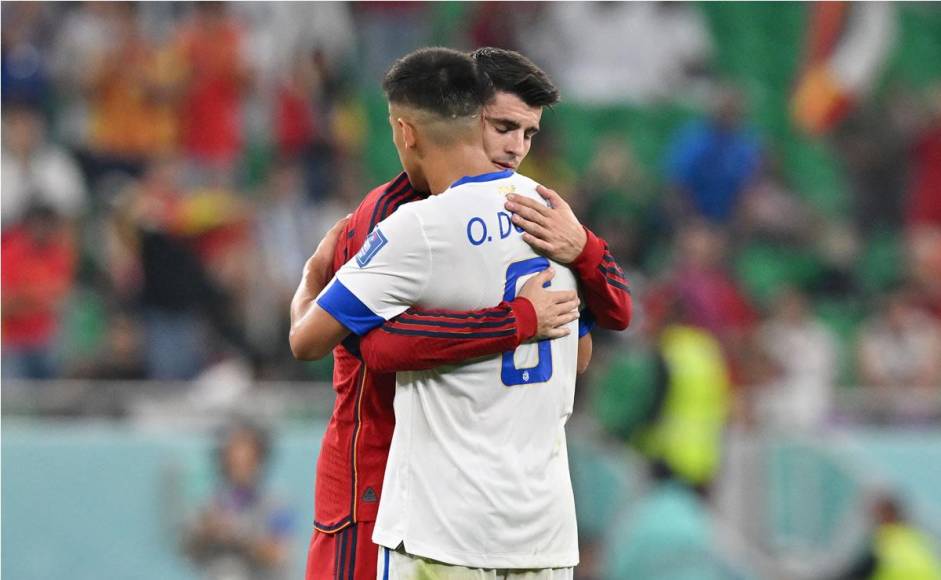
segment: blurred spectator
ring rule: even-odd
[[[289,72],[278,85],[275,97],[274,124],[274,134],[277,154],[283,158],[295,159],[304,163],[304,181],[300,184],[306,197],[319,202],[333,191],[336,181],[336,155],[332,123],[334,103],[338,97],[339,81],[331,70],[322,51],[317,50],[310,53],[299,53]]]
[[[272,356],[288,354],[284,349],[284,339],[287,335],[289,323],[289,306],[297,284],[298,277],[318,240],[314,238],[316,227],[311,209],[304,199],[303,180],[299,163],[280,159],[273,167],[259,204],[256,219],[261,268],[265,275],[256,277],[262,281],[264,297],[255,296],[257,319],[250,326],[258,344],[265,344]],[[258,303],[269,304],[268,308],[257,308]]]
[[[922,306],[934,315],[937,320],[941,323],[941,228],[918,227],[911,230],[907,240],[911,279],[919,293]]]
[[[530,32],[526,25],[535,25],[537,20],[541,18],[545,9],[545,4],[529,2],[507,2],[496,1],[475,3],[471,5],[473,11],[469,33],[470,40],[473,47],[498,47],[517,51],[521,50],[520,41],[522,31]]]
[[[612,252],[628,264],[639,265],[649,250],[656,232],[653,186],[637,162],[630,144],[622,138],[612,135],[601,137],[585,177],[581,180],[582,190],[572,203],[582,206],[580,214],[608,242]]]
[[[117,2],[111,5],[105,15],[107,42],[99,56],[90,65],[83,83],[89,95],[90,123],[88,146],[91,154],[89,172],[93,181],[110,171],[116,170],[138,176],[148,158],[173,151],[177,144],[176,92],[182,79],[182,64],[171,51],[154,45],[144,35],[139,22],[137,4]]]
[[[29,103],[36,107],[43,108],[51,105],[52,90],[48,58],[48,47],[55,34],[51,16],[53,11],[52,5],[40,2],[6,3],[2,8],[2,50],[0,58],[0,77],[3,89],[2,100],[4,106],[14,102]]]
[[[594,398],[591,410],[606,434],[628,442],[639,432],[654,422],[662,410],[667,391],[669,378],[666,364],[656,344],[648,346],[632,345],[632,348],[616,353],[602,371],[595,371],[598,378],[592,381]],[[604,364],[594,361],[595,365]]]
[[[670,477],[667,472],[656,472],[654,485],[625,516],[621,517],[608,537],[604,578],[616,579],[701,580],[718,580],[730,577],[720,564],[712,544],[715,535],[708,511],[698,495],[688,487]]]
[[[276,95],[274,127],[274,134],[279,155],[286,157],[296,157],[312,146],[319,133],[323,132],[323,122],[318,116],[318,111],[314,110],[316,91],[326,90],[321,86],[322,78],[322,55],[313,54],[309,55],[299,55],[292,65],[284,80],[279,83]]]
[[[101,380],[115,380],[128,381],[147,379],[147,370],[145,365],[142,333],[138,323],[128,313],[117,313],[108,320],[108,325],[103,346],[92,360],[81,364],[72,374],[77,377]]]
[[[221,338],[247,356],[251,353],[234,312],[232,297],[221,288],[217,280],[220,272],[209,272],[194,248],[194,241],[189,235],[208,220],[214,223],[225,218],[225,213],[208,198],[208,204],[197,197],[192,204],[179,199],[172,183],[159,165],[148,172],[142,185],[131,185],[114,216],[118,250],[115,255],[125,270],[139,273],[139,303],[143,311],[148,377],[167,380],[191,379],[204,367],[212,350],[204,322],[208,322]]]
[[[744,194],[741,202],[740,223],[743,239],[786,244],[796,246],[803,245],[813,238],[818,219],[811,208],[802,200],[798,193],[788,187],[781,168],[776,159],[768,159],[752,187]]]
[[[282,160],[273,167],[264,191],[264,201],[260,203],[257,218],[261,247],[268,279],[283,299],[289,303],[297,284],[297,278],[318,240],[314,238],[311,211],[303,196],[303,181],[299,165],[294,162]]]
[[[353,27],[351,4],[344,2],[285,2],[269,3],[247,2],[231,4],[232,12],[248,25],[248,42],[252,48],[246,55],[262,88],[273,86],[288,73],[299,55],[308,55],[318,52],[322,54],[328,67],[334,71],[344,66],[353,56],[357,34]]]
[[[761,326],[758,336],[763,356],[770,364],[767,392],[763,393],[770,421],[768,423],[785,429],[814,430],[820,427],[827,418],[833,386],[839,366],[836,338],[829,329],[813,317],[805,295],[797,288],[785,288],[776,298],[771,315]]]
[[[723,460],[722,444],[729,408],[729,375],[720,345],[709,333],[690,324],[686,308],[667,287],[647,293],[643,331],[653,349],[647,360],[622,366],[619,386],[607,380],[608,396],[601,399],[618,409],[604,409],[602,416],[610,430],[613,418],[622,421],[614,428],[634,443],[649,461],[653,485],[636,504],[618,518],[607,538],[604,578],[716,579],[729,577],[712,544],[714,534],[707,505],[712,485]]]
[[[139,198],[125,201],[130,206],[122,208],[116,216],[119,238],[140,272],[139,302],[144,316],[146,359],[148,379],[181,380],[194,378],[204,364],[207,356],[205,331],[197,312],[198,304],[216,300],[218,291],[209,282],[208,277],[197,257],[182,241],[167,231],[167,225],[157,213],[161,208],[143,192]]]
[[[353,3],[354,25],[360,43],[359,50],[363,66],[359,76],[363,85],[369,87],[379,86],[384,75],[396,59],[418,48],[428,45],[431,33],[433,3],[394,1],[364,1]]]
[[[228,5],[223,2],[195,2],[189,19],[180,26],[176,49],[186,66],[181,112],[182,147],[195,163],[199,179],[208,177],[211,185],[218,185],[220,178],[225,180],[235,168],[243,144],[242,121],[242,99],[250,78],[244,54],[245,30],[228,12]]]
[[[89,139],[90,127],[89,96],[88,85],[92,72],[108,50],[112,39],[112,20],[109,15],[114,11],[121,9],[117,2],[84,2],[71,4],[59,14],[61,20],[51,52],[51,68],[57,91],[57,133],[65,145],[74,149],[85,148]]]
[[[650,293],[647,301],[644,332],[655,349],[655,360],[649,367],[646,385],[634,385],[633,403],[643,402],[645,408],[631,411],[636,427],[631,436],[648,460],[667,476],[683,482],[706,497],[721,464],[723,433],[729,416],[730,374],[720,345],[707,331],[691,322],[688,309],[669,288],[661,288]]]
[[[753,347],[749,340],[757,318],[748,298],[739,287],[736,280],[726,266],[726,236],[716,227],[704,222],[694,222],[680,229],[676,237],[676,253],[673,266],[668,275],[670,284],[685,311],[688,323],[708,331],[719,340],[728,358],[735,384],[744,384],[749,378],[749,349]]]
[[[2,191],[2,224],[4,229],[20,220],[29,207],[36,204],[49,206],[61,217],[74,220],[86,207],[86,190],[81,172],[77,164],[64,149],[46,141],[44,117],[33,107],[12,104],[4,107],[3,116],[3,140],[2,173],[0,180]]]
[[[838,580],[941,580],[941,562],[934,553],[929,538],[910,524],[904,514],[898,499],[887,493],[883,493],[874,499],[870,508],[875,530],[864,553],[847,571],[838,576]]]
[[[57,377],[58,371],[53,351],[59,328],[61,311],[74,285],[76,250],[72,239],[58,214],[49,206],[34,205],[29,208],[20,224],[5,231],[2,237],[2,322],[3,329],[2,366],[4,378],[50,379]]]
[[[907,230],[907,242],[913,281],[919,288],[923,297],[924,305],[941,321],[941,83],[933,88],[927,118],[922,124],[915,140],[910,162],[911,180],[908,201]]]
[[[523,51],[536,61],[547,63],[547,71],[557,80],[566,98],[590,103],[614,103],[626,101],[643,104],[665,100],[674,100],[679,95],[688,94],[693,81],[704,71],[711,57],[712,43],[705,21],[697,6],[685,3],[570,2],[555,2],[544,5],[544,14],[534,21],[523,38]]]
[[[887,296],[876,314],[867,321],[859,332],[857,350],[858,378],[865,385],[897,389],[909,387],[941,387],[941,327],[938,322],[917,307],[909,289],[900,289]]]
[[[183,545],[187,554],[200,569],[203,577],[208,580],[273,580],[287,577],[288,551],[293,525],[293,517],[289,510],[264,487],[264,478],[271,451],[268,432],[245,421],[230,426],[221,436],[216,453],[220,478],[219,484],[211,499],[201,510],[197,518],[188,525],[184,533]]]
[[[906,172],[906,137],[897,117],[909,113],[903,109],[913,107],[906,95],[898,95],[888,102],[878,102],[856,110],[840,127],[835,143],[849,181],[855,225],[862,235],[866,235],[878,229],[898,228],[902,222]]]
[[[915,139],[911,154],[911,182],[908,199],[908,227],[924,227],[941,228],[941,83],[933,89],[928,118],[923,123]]]
[[[743,194],[756,182],[761,168],[762,148],[754,132],[744,124],[744,96],[736,89],[726,87],[718,92],[708,119],[691,121],[679,131],[670,146],[666,162],[667,179],[671,188],[672,213],[677,216],[696,216],[718,224],[729,224],[740,210]]]

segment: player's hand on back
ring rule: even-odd
[[[321,289],[330,281],[333,259],[340,234],[348,223],[352,214],[349,214],[336,222],[319,243],[314,253],[305,264],[305,279],[311,284],[318,285]]]
[[[531,302],[535,310],[537,318],[537,330],[534,340],[558,338],[568,335],[570,331],[565,325],[579,318],[579,300],[575,290],[559,291],[548,290],[543,286],[553,279],[555,273],[551,267],[528,279],[516,296],[525,298]]]
[[[574,261],[581,253],[587,241],[587,235],[568,203],[556,192],[539,184],[537,191],[549,204],[550,208],[531,198],[513,194],[507,195],[506,209],[513,213],[512,219],[513,223],[524,229],[523,240],[536,251],[562,264],[568,264]]]

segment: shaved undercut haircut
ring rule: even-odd
[[[488,76],[482,73],[473,60],[467,54],[447,48],[435,47],[416,50],[396,61],[385,76],[382,86],[391,107],[406,111],[411,120],[424,128],[429,136],[438,143],[449,143],[463,124],[469,129],[477,119],[485,103],[493,97],[493,86]]]

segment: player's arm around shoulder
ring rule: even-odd
[[[309,284],[298,289],[297,313],[292,310],[292,350],[297,358],[312,360],[324,357],[351,332],[363,336],[387,320],[400,314],[420,300],[431,273],[431,255],[418,217],[405,206],[375,226],[357,254],[338,270],[332,280],[324,282],[325,276],[307,275]],[[318,287],[323,288],[319,294],[312,292]]]
[[[518,227],[524,229],[523,238],[535,251],[571,268],[584,288],[588,307],[601,327],[613,330],[624,330],[629,325],[632,309],[632,301],[628,284],[621,269],[608,251],[607,244],[580,223],[568,203],[555,192],[541,185],[537,185],[536,190],[543,202],[524,195],[508,195],[505,208],[513,213],[511,220]]]

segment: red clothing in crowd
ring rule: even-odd
[[[241,109],[241,94],[245,79],[242,58],[243,31],[234,21],[227,19],[206,25],[193,23],[181,32],[180,51],[189,72],[189,82],[181,108],[182,114],[182,139],[185,151],[203,161],[213,163],[230,163],[235,161],[242,144]]]
[[[913,157],[912,185],[910,192],[908,218],[909,226],[928,225],[941,227],[941,121],[939,121],[921,135],[914,146]]]
[[[3,235],[1,252],[2,258],[2,325],[4,345],[22,347],[37,347],[45,345],[54,337],[58,322],[58,308],[71,290],[74,281],[75,255],[74,247],[66,236],[60,235],[44,244],[39,243],[26,226],[18,226]]]
[[[292,157],[302,154],[306,146],[314,142],[317,132],[315,119],[309,96],[293,84],[283,84],[278,90],[276,101],[275,131],[276,139],[280,153],[285,156]]]

